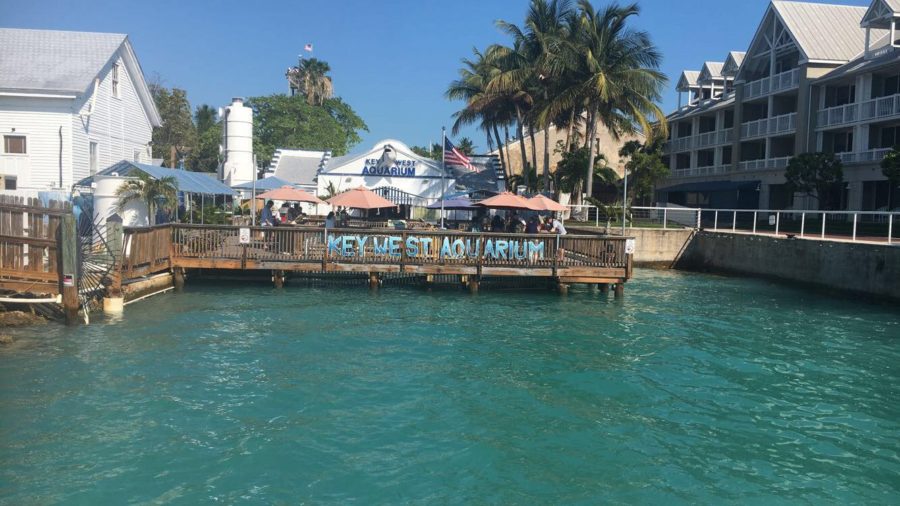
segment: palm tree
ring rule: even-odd
[[[208,104],[204,104],[197,107],[194,114],[194,121],[198,135],[201,135],[217,123],[217,110]]]
[[[331,78],[327,74],[331,69],[327,62],[315,58],[305,59],[300,58],[297,66],[288,69],[286,74],[292,93],[299,92],[305,96],[309,105],[322,105],[325,101],[333,96],[333,84]]]
[[[137,200],[147,204],[150,225],[155,225],[155,219],[158,206],[162,206],[163,209],[171,209],[177,205],[177,180],[171,176],[156,179],[143,172],[139,172],[137,179],[130,179],[122,183],[116,191],[115,194],[118,199],[117,207],[119,212],[123,211],[130,202]]]
[[[558,94],[546,111],[552,116],[584,106],[588,116],[586,141],[591,154],[586,169],[585,191],[590,197],[593,189],[593,168],[597,150],[595,145],[597,124],[602,122],[614,139],[641,131],[650,132],[652,122],[657,121],[664,135],[666,127],[664,114],[656,103],[667,80],[666,76],[659,70],[661,55],[646,32],[630,29],[627,25],[628,20],[641,12],[636,3],[624,6],[615,3],[596,11],[588,0],[579,0],[577,15],[568,17],[568,36],[566,44],[560,46],[560,61],[562,65],[575,63],[566,70],[569,85]]]
[[[475,146],[473,142],[469,137],[463,137],[458,140],[457,147],[464,155],[470,156],[474,154],[475,150]]]

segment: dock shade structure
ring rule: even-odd
[[[443,201],[443,209],[448,210],[455,210],[470,211],[482,209],[474,203],[467,197],[462,196]],[[438,201],[431,204],[426,207],[427,209],[438,210],[442,208],[442,201]]]
[[[476,205],[491,209],[520,210],[540,210],[534,208],[527,198],[509,192],[503,192],[497,195],[481,201]]]
[[[318,205],[321,204],[325,204],[325,202],[311,194],[303,190],[295,188],[291,186],[283,186],[283,187],[271,190],[257,196],[256,198],[268,200],[267,199],[290,202],[304,202]]]
[[[277,189],[286,186],[292,186],[292,183],[286,180],[274,176],[270,176],[265,178],[257,180],[255,183],[255,187],[256,191],[267,191]],[[254,182],[251,181],[232,187],[237,190],[250,191],[254,190]]]
[[[336,207],[345,207],[355,209],[368,210],[397,207],[396,204],[363,187],[358,187],[339,194],[327,200],[328,203]]]
[[[95,178],[99,180],[114,180],[118,178],[137,177],[140,172],[156,180],[172,176],[176,183],[180,203],[182,200],[181,196],[185,196],[184,204],[187,211],[191,197],[199,195],[201,210],[208,203],[214,204],[227,202],[236,196],[236,192],[231,188],[216,179],[214,174],[172,169],[125,160],[123,160],[87,178],[81,180],[73,186],[77,187],[94,189]],[[99,218],[106,219],[114,210],[98,210],[95,205],[95,219],[98,214],[107,214]],[[203,213],[200,213],[200,223],[204,221]],[[174,218],[178,221],[178,208]],[[189,219],[193,222],[193,212]]]
[[[533,210],[540,211],[559,212],[567,210],[567,207],[541,194],[539,194],[527,200]]]

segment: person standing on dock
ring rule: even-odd
[[[262,227],[275,226],[275,221],[272,209],[273,209],[274,203],[272,200],[268,200],[261,213],[261,217],[260,221]]]

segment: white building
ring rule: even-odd
[[[295,150],[290,149],[277,149],[273,155],[268,173],[278,178],[288,181],[297,187],[313,193],[317,192],[317,185],[316,178],[319,172],[324,169],[331,157],[331,153],[327,151]]]
[[[792,191],[785,184],[784,172],[791,158],[805,152],[831,152],[844,163],[844,184],[835,186],[831,199],[840,209],[863,210],[897,209],[900,204],[900,188],[891,187],[878,166],[883,156],[900,142],[900,80],[900,0],[873,0],[869,7],[773,0],[766,10],[745,53],[730,51],[722,64],[707,62],[701,71],[684,71],[676,89],[689,97],[668,117],[671,137],[665,150],[671,174],[658,191],[659,201],[694,207],[794,209],[817,208],[817,200]]]
[[[439,200],[443,194],[450,195],[481,190],[491,192],[502,191],[504,184],[499,178],[495,157],[470,157],[477,171],[457,170],[449,166],[444,174],[441,167],[441,162],[422,157],[416,154],[405,144],[397,140],[389,139],[376,143],[369,151],[330,159],[317,176],[318,195],[326,195],[332,191],[337,193],[361,186],[377,191],[390,200],[403,205],[424,206]]]
[[[70,189],[74,183],[124,159],[151,162],[150,146],[153,127],[161,126],[161,120],[128,37],[121,34],[14,29],[0,29],[0,47],[3,51],[0,63],[0,190],[15,190],[24,194],[35,194],[40,190]]]

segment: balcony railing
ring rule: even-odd
[[[800,78],[799,67],[788,71],[758,80],[749,82],[745,86],[745,94],[744,99],[747,100],[765,96],[769,94],[787,90],[798,87]]]
[[[742,124],[741,129],[741,140],[784,133],[788,133],[796,129],[796,121],[797,113],[791,113],[789,114],[747,122]]]
[[[775,158],[752,160],[739,162],[738,167],[740,171],[748,171],[772,169],[781,169],[786,168],[791,157],[779,157]]]
[[[880,162],[892,148],[878,148],[860,152],[851,152],[835,153],[835,156],[840,159],[843,163],[848,164],[859,163]]]
[[[698,135],[680,138],[671,140],[666,144],[665,149],[669,153],[685,151],[698,148],[704,148],[717,146],[729,143],[734,140],[734,128],[728,128],[728,129],[706,132]]]
[[[861,103],[861,120],[882,119],[900,115],[900,94],[877,98]]]
[[[685,169],[676,169],[674,172],[674,177],[688,177],[709,175],[724,174],[731,170],[731,165],[714,165],[712,166],[708,166]]]
[[[817,114],[817,127],[822,128],[838,126],[856,122],[859,117],[859,109],[858,104],[852,103],[820,110]]]

